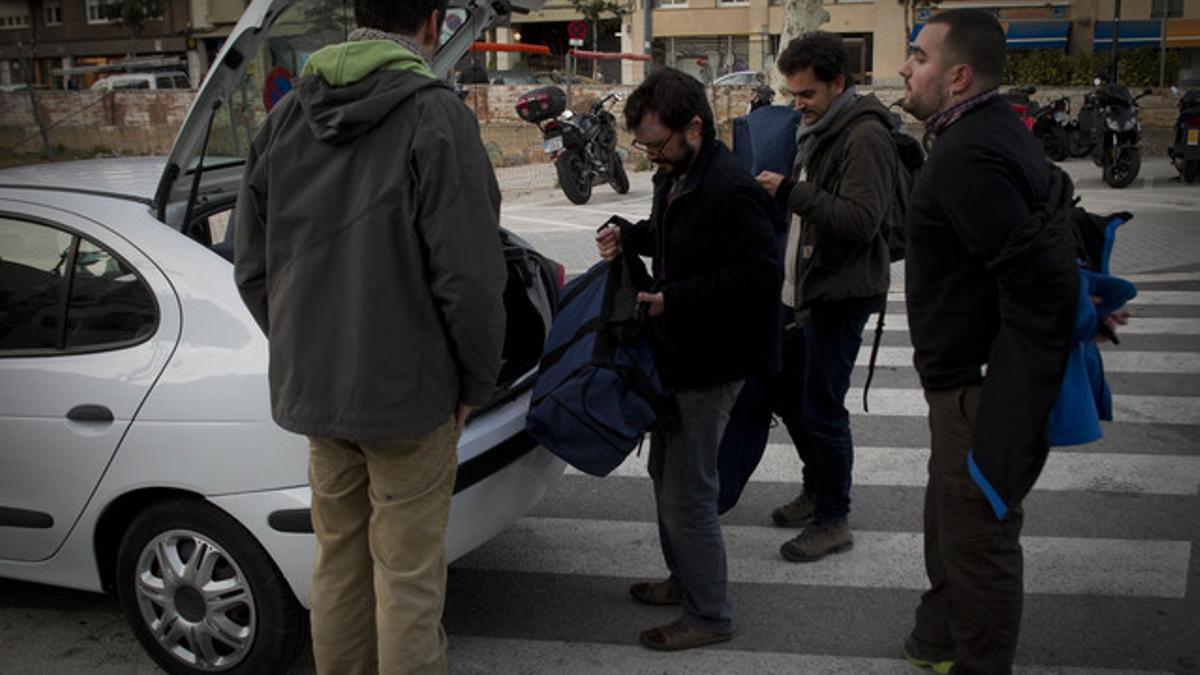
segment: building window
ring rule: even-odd
[[[655,0],[654,5],[657,8],[686,8],[688,5],[688,0]]]
[[[1153,0],[1151,18],[1163,18],[1165,13],[1166,17],[1171,18],[1183,17],[1183,0]]]
[[[113,19],[109,18],[111,10],[108,8],[117,3],[106,0],[87,0],[86,6],[87,12],[87,23],[92,24],[101,24],[112,23]]]
[[[12,15],[0,16],[0,29],[16,29],[27,28],[30,24],[30,17],[27,15]]]
[[[44,21],[45,25],[49,26],[62,25],[61,0],[46,0],[43,5],[44,15]]]
[[[750,4],[749,0],[718,0],[718,7],[728,7],[747,6]]]

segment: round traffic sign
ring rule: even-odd
[[[578,39],[585,39],[587,32],[587,28],[585,23],[580,20],[572,20],[567,25],[567,33],[569,38]]]
[[[269,113],[276,103],[293,88],[293,76],[289,70],[281,66],[270,70],[265,79],[263,89],[263,101],[266,109]]]

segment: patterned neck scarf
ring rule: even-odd
[[[926,137],[939,135],[947,128],[962,117],[965,113],[982,105],[998,95],[998,89],[992,89],[937,112],[925,121]]]
[[[403,35],[372,28],[363,27],[352,30],[348,36],[348,41],[386,40],[394,42],[408,50],[421,59],[428,67],[428,57],[424,47],[408,36]]]

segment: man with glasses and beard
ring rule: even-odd
[[[655,290],[637,295],[649,313],[657,367],[679,403],[679,425],[652,433],[648,468],[654,485],[662,550],[670,576],[664,581],[635,583],[629,591],[637,601],[653,605],[683,605],[680,620],[641,632],[640,644],[658,650],[680,650],[728,640],[733,636],[733,609],[728,597],[726,558],[718,516],[717,448],[742,382],[748,375],[769,373],[778,361],[777,300],[782,278],[770,216],[769,198],[716,138],[713,117],[702,83],[680,71],[666,68],[653,72],[628,98],[623,113],[638,148],[657,166],[651,217],[635,224],[606,228],[596,238],[601,257],[610,261],[623,251],[651,257]]]

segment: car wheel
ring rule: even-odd
[[[116,588],[127,621],[146,651],[166,672],[189,675],[215,672],[233,674],[281,672],[287,669],[307,642],[307,616],[268,554],[247,530],[229,516],[207,502],[184,499],[158,503],[141,512],[126,529],[117,554]]]
[[[1189,161],[1185,161],[1182,176],[1186,183],[1193,183],[1197,178],[1200,173],[1200,160],[1193,160]]]

